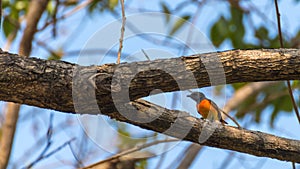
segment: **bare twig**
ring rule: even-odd
[[[281,29],[280,14],[277,0],[275,0],[275,5],[277,17],[278,34],[279,34],[280,47],[283,48],[284,46],[283,44],[282,33]],[[296,102],[294,98],[293,93],[291,86],[291,84],[289,80],[287,80],[287,82],[289,94],[291,98],[291,99],[295,112],[297,118],[300,125],[300,116]]]
[[[181,141],[177,139],[170,139],[168,140],[159,140],[149,143],[138,146],[135,147],[124,151],[111,157],[96,163],[83,168],[84,169],[92,168],[93,167],[106,162],[111,161],[115,159],[117,159],[121,157],[129,154],[143,149],[155,145],[162,143],[172,142]]]
[[[12,168],[20,168],[21,165],[24,165],[24,162],[32,158],[27,154],[35,154],[42,148],[40,147],[44,147],[45,142],[47,142],[47,137],[43,136],[36,140],[35,144],[28,148],[27,151],[24,151],[22,156],[14,161]],[[52,132],[52,137],[59,134],[60,132],[64,132],[65,131],[61,129],[66,129],[69,127],[73,127],[71,126],[70,125],[70,119],[65,120],[67,121],[62,121],[54,126],[53,125]],[[75,156],[74,158],[76,158]],[[70,147],[71,149],[71,146]]]
[[[194,30],[193,32],[194,26],[195,24],[196,26],[196,22],[200,19],[197,18],[200,16],[201,9],[203,8],[201,8],[204,4],[205,2],[206,4],[206,0],[203,0],[198,3],[196,12],[193,14],[193,18],[191,22],[192,23],[189,29],[188,36],[186,42],[189,44],[190,43],[193,36]],[[185,45],[183,48],[182,53],[182,55],[184,55],[186,51],[186,50],[190,47]]]
[[[292,162],[292,168],[295,169],[296,169],[296,167],[295,162]]]
[[[11,152],[16,126],[17,120],[18,122],[18,117],[19,113],[18,113],[20,109],[20,105],[19,104],[11,103],[11,102],[6,104],[5,119],[4,123],[2,127],[2,132],[0,150],[1,148],[0,155],[0,169],[4,169],[7,167]]]
[[[283,44],[282,34],[281,27],[280,15],[279,10],[278,4],[277,0],[275,0],[275,5],[277,17],[277,20],[278,32],[280,44],[280,46],[282,49],[284,45]]]
[[[81,166],[83,164],[81,159],[78,158],[73,147],[70,145],[70,149],[72,154],[76,161],[76,163],[75,167],[78,168],[80,167],[78,166]]]
[[[219,168],[222,169],[226,169],[233,160],[232,159],[236,153],[237,152],[230,152],[225,159],[224,159]]]
[[[92,0],[88,0],[83,2],[79,5],[78,5],[73,9],[65,14],[58,18],[57,17],[55,21],[53,20],[50,21],[44,24],[44,26],[43,26],[37,31],[41,31],[48,27],[50,25],[57,21],[62,20],[74,14],[82,9],[83,9],[92,2],[94,1]]]
[[[66,142],[49,153],[47,155],[46,153],[49,149],[52,144],[51,137],[52,139],[53,129],[53,113],[50,114],[49,122],[49,126],[46,133],[47,142],[46,145],[38,157],[32,162],[25,167],[22,167],[28,169],[33,167],[35,165],[42,160],[43,160],[49,157],[63,148],[67,145],[74,140],[76,139],[74,138]]]
[[[263,168],[264,164],[268,161],[266,160],[262,160],[264,159],[260,160],[259,161],[254,167],[251,168],[254,169],[258,169]]]
[[[146,40],[151,43],[157,45],[162,45],[175,49],[181,48],[183,45],[187,45],[185,44],[174,42],[169,41],[167,44],[166,41],[152,36],[147,34],[141,34],[144,32],[141,30],[132,23],[131,24],[130,20],[126,22],[126,28],[130,29],[133,32],[140,35],[138,37],[142,39]],[[112,13],[117,20],[119,18],[119,14],[116,12]]]
[[[197,144],[191,144],[187,149],[187,151],[186,151],[184,159],[182,160],[177,168],[178,169],[183,169],[190,168],[190,166],[199,153],[202,149],[202,146],[200,146]]]
[[[60,146],[55,149],[49,153],[44,155],[42,159],[48,158],[48,157],[52,156],[52,155],[60,150],[71,143],[71,142],[75,140],[77,138],[73,138],[71,139]]]
[[[151,62],[151,60],[147,53],[142,49],[141,50],[149,62],[150,60]]]
[[[117,64],[119,64],[121,59],[121,54],[123,46],[123,41],[125,29],[126,18],[125,13],[124,4],[124,0],[120,0],[122,11],[122,20],[121,33],[119,41],[119,48],[118,53]]]
[[[165,153],[161,154],[161,155],[158,162],[157,163],[155,167],[155,169],[160,169],[162,165],[166,158],[166,154],[168,153]],[[166,149],[168,145],[166,145],[168,144],[164,145],[163,150],[165,150]]]
[[[300,125],[300,115],[298,110],[297,105],[294,98],[293,93],[291,86],[290,81],[287,81],[288,88],[289,94],[291,98],[292,102],[295,112],[297,118]]]
[[[75,138],[73,138],[71,139],[58,147],[49,153],[42,156],[40,160],[39,158],[39,161],[43,160],[51,156],[62,149],[63,148],[70,144],[71,142],[75,140]],[[31,166],[25,167],[29,169],[30,168],[34,165],[37,163],[32,164]]]
[[[57,32],[56,28],[57,24],[56,25],[57,21],[57,14],[60,3],[59,0],[55,0],[55,4],[56,2],[55,6],[52,18],[53,22],[53,27],[52,32],[54,39],[56,36],[56,32]]]
[[[53,113],[50,114],[49,122],[49,126],[46,133],[47,142],[46,145],[43,150],[37,158],[36,160],[35,160],[26,167],[22,167],[25,168],[30,168],[32,167],[41,160],[42,160],[45,154],[50,147],[52,143],[51,140],[52,135],[53,131]]]
[[[177,155],[176,158],[172,159],[174,160],[168,163],[170,164],[166,167],[164,168],[168,169],[172,169],[179,165],[179,162],[182,161],[182,160],[187,152],[188,150],[188,148],[185,148],[185,149],[181,151],[182,152],[175,154]]]

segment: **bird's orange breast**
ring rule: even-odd
[[[206,100],[202,100],[198,105],[197,103],[197,111],[201,114],[203,118],[207,118],[208,115],[211,109],[211,105],[210,101],[205,99]]]

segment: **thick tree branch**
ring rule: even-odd
[[[111,64],[99,66],[84,67],[60,61],[49,61],[31,58],[23,58],[7,53],[0,53],[0,100],[3,100],[57,110],[62,112],[95,114],[100,113],[98,107],[102,113],[117,120],[129,123],[148,129],[193,142],[199,144],[199,136],[206,131],[212,129],[214,125],[206,123],[193,117],[185,117],[187,113],[174,110],[172,111],[142,100],[126,102],[127,95],[123,95],[126,90],[126,80],[133,78],[130,82],[129,97],[133,100],[147,95],[154,89],[158,88],[166,92],[206,86],[211,85],[203,62],[213,68],[216,61],[213,56],[217,55],[224,69],[227,83],[260,81],[267,80],[300,80],[300,50],[289,49],[272,50],[257,50],[241,51],[241,50],[195,55],[187,57],[132,63],[124,63],[119,65]],[[274,158],[281,160],[300,162],[300,142],[254,131],[240,130],[234,127],[218,125],[211,136],[202,145],[217,147],[255,155]],[[97,87],[96,92],[90,80],[97,74],[95,83]],[[190,79],[195,77],[197,85],[188,83]],[[179,87],[173,79],[175,78],[184,85]],[[213,85],[222,84],[224,81],[216,81]],[[219,77],[218,72],[212,72],[213,75]],[[122,97],[114,97],[115,94],[121,94]],[[190,71],[191,75],[185,73],[186,69]],[[171,76],[165,72],[171,72]]]
[[[283,138],[268,134],[256,131],[244,130],[239,130],[238,128],[229,126],[223,126],[220,124],[206,142],[200,145],[210,146],[242,152],[254,155],[275,158],[281,160],[300,162],[300,141]],[[131,104],[138,109],[141,117],[152,117],[157,116],[157,112],[164,112],[156,119],[148,123],[141,123],[124,119],[125,121],[138,126],[155,131],[186,140],[199,144],[199,137],[206,129],[211,127],[211,124],[207,125],[202,120],[191,117],[181,117],[184,112],[173,110],[169,110],[142,100],[138,100],[131,103]],[[188,133],[183,132],[191,126],[192,126]]]
[[[91,66],[85,67],[61,61],[49,61],[32,58],[22,58],[15,55],[4,52],[0,53],[0,100],[10,101],[25,104],[67,112],[75,112],[72,97],[80,96],[90,98],[90,94],[95,94],[99,105],[111,104],[111,89],[116,93],[122,93],[128,91],[128,86],[130,85],[128,97],[132,100],[147,96],[155,89],[160,89],[165,92],[183,90],[227,83],[266,81],[291,80],[300,80],[300,50],[294,49],[265,49],[263,50],[236,50],[223,52],[193,55],[193,56],[133,63],[123,63],[119,65],[113,64],[108,64],[100,66]],[[218,77],[222,76],[221,72],[212,72],[209,77],[203,62],[210,66],[209,69],[213,70],[223,65],[226,81],[218,81]],[[97,87],[95,92],[90,79],[97,74],[95,79]],[[216,62],[215,55],[219,58],[221,65]],[[87,107],[87,112],[92,110]],[[214,78],[213,82],[210,79]],[[192,82],[195,80],[196,84]],[[113,84],[111,84],[113,78]]]

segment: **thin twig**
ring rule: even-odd
[[[81,162],[83,161],[79,159],[76,154],[75,151],[71,145],[69,146],[72,154],[76,161],[76,168],[80,168],[78,167],[80,166],[84,163]]]
[[[60,20],[62,20],[74,14],[82,9],[83,9],[92,2],[94,1],[92,0],[89,0],[85,1],[79,5],[78,5],[73,9],[67,13],[58,18],[57,17],[55,21],[53,20],[50,21],[46,23],[42,26],[43,27],[39,29],[36,31],[41,31],[48,27],[51,24]]]
[[[52,32],[54,39],[56,36],[56,32],[57,32],[56,28],[57,24],[56,25],[57,21],[57,14],[60,3],[59,0],[55,0],[56,2],[56,3],[52,17],[53,23],[53,27]]]
[[[147,53],[142,49],[141,50],[149,62],[150,60],[151,62],[151,60]]]
[[[63,148],[68,145],[73,141],[76,139],[74,138],[71,139],[58,147],[49,153],[48,154],[44,154],[41,156],[35,161],[30,164],[26,167],[23,167],[27,169],[31,168],[36,164],[42,160],[43,160],[51,156],[55,153],[59,151]]]
[[[166,158],[166,154],[168,153],[165,153],[161,154],[161,155],[158,162],[157,162],[155,167],[153,168],[158,169],[163,168],[161,167],[164,162]],[[167,147],[167,145],[164,145],[163,149],[165,150]]]
[[[119,64],[121,59],[121,54],[123,46],[123,41],[125,29],[126,18],[125,13],[124,0],[121,0],[120,3],[121,3],[122,13],[122,22],[121,31],[121,35],[119,41],[119,48],[118,53],[117,64]]]
[[[68,141],[67,141],[63,144],[58,147],[49,153],[45,155],[44,155],[42,159],[45,159],[51,156],[55,153],[62,149],[63,148],[68,145],[77,138],[74,138],[76,137],[73,138]]]
[[[183,149],[180,153],[175,154],[177,155],[176,158],[173,159],[173,161],[170,161],[168,166],[164,168],[169,169],[173,169],[177,166],[180,165],[180,161],[182,161],[184,157],[188,150],[188,148]]]
[[[198,155],[199,155],[201,151],[203,146],[201,146],[197,144],[191,144],[187,149],[186,153],[185,153],[184,157],[177,168],[178,169],[183,169],[190,168],[190,167],[193,163]]]
[[[236,152],[229,152],[229,153],[225,159],[224,159],[219,168],[221,169],[225,169],[229,166],[232,161],[233,163],[233,160],[232,160],[236,154]]]
[[[45,159],[51,156],[55,153],[62,149],[63,148],[68,145],[73,141],[76,139],[74,138],[71,139],[58,147],[49,153],[47,154],[45,154],[40,157],[38,157],[40,158],[36,160],[38,161],[35,161],[30,164],[26,167],[22,167],[28,169],[32,168],[36,163],[37,165],[37,162],[41,162],[40,161]]]
[[[33,167],[36,163],[40,161],[44,155],[50,147],[52,143],[51,140],[53,128],[53,113],[51,113],[50,116],[49,120],[49,124],[46,135],[47,141],[47,143],[43,150],[37,158],[37,159],[32,162],[28,165],[26,166],[28,167],[22,167],[25,168],[29,168]]]
[[[295,162],[292,162],[292,169],[296,169],[296,167]]]
[[[279,10],[278,4],[277,0],[275,0],[275,5],[277,17],[277,22],[278,30],[280,45],[280,46],[282,49],[284,45],[283,44],[282,34],[281,27],[280,15]]]
[[[30,156],[27,155],[30,154],[36,154],[40,147],[43,146],[45,145],[43,144],[47,141],[47,137],[45,137],[44,135],[36,141],[35,144],[30,147],[29,147],[27,151],[24,151],[22,156],[15,160],[14,161],[11,168],[20,168],[20,166],[24,164],[24,161],[28,161],[29,158],[30,160]],[[65,130],[61,130],[61,129],[65,129],[72,126],[68,125],[71,123],[67,121],[63,121],[53,126],[52,131],[52,138],[55,134],[56,135]],[[26,119],[21,119],[24,120]]]
[[[86,169],[91,168],[103,163],[117,159],[121,157],[137,151],[141,150],[145,148],[150,147],[154,145],[158,145],[157,144],[170,142],[181,141],[177,139],[170,139],[168,140],[159,140],[149,143],[138,146],[135,147],[124,151],[111,157],[101,161],[88,166],[83,168],[84,169]]]
[[[146,40],[151,43],[157,45],[164,45],[164,46],[172,48],[177,49],[181,47],[183,46],[181,45],[187,45],[185,44],[180,43],[176,42],[172,42],[170,41],[167,43],[165,43],[165,40],[162,40],[159,38],[154,37],[148,34],[143,34],[143,31],[141,30],[132,23],[131,24],[130,20],[126,22],[126,28],[130,29],[131,31],[136,33],[140,35],[136,37]],[[119,13],[115,12],[112,12],[113,16],[118,19],[119,17]]]
[[[202,10],[201,6],[202,8],[205,2],[206,4],[206,0],[202,0],[204,1],[200,1],[198,4],[196,12],[193,14],[193,18],[191,22],[191,25],[188,32],[188,36],[186,42],[188,45],[191,41],[193,36],[194,31],[192,30],[196,29],[193,27],[195,26],[197,21],[199,21],[198,17],[200,16],[201,8]],[[183,48],[182,53],[182,55],[184,55],[186,51],[186,50],[190,47],[185,45]]]
[[[278,33],[279,34],[280,46],[281,48],[285,47],[283,45],[282,33],[281,29],[280,14],[277,0],[275,0],[275,5],[277,17]],[[298,110],[297,105],[294,98],[293,93],[291,86],[291,84],[289,80],[287,80],[287,82],[289,94],[291,98],[291,99],[295,112],[297,118],[300,125],[300,115]]]
[[[259,160],[255,166],[251,168],[254,169],[259,169],[264,167],[264,164],[268,161],[266,160]]]
[[[297,118],[300,125],[300,115],[298,110],[297,105],[294,98],[293,93],[291,86],[291,84],[289,80],[287,82],[289,94],[291,98],[295,112]]]

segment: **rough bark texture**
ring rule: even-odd
[[[283,49],[277,50],[257,50],[243,51],[239,50],[190,56],[177,58],[116,65],[112,64],[98,66],[84,67],[60,61],[49,61],[31,58],[23,58],[7,53],[0,53],[0,99],[25,104],[52,109],[64,112],[87,114],[104,114],[119,121],[130,123],[141,127],[197,143],[205,123],[192,117],[177,117],[188,114],[183,112],[168,110],[145,101],[128,101],[146,96],[153,90],[158,88],[166,92],[206,86],[211,85],[208,75],[216,77],[212,85],[224,83],[220,74],[219,68],[223,66],[227,83],[260,81],[267,80],[300,80],[300,50],[290,49]],[[269,157],[289,161],[300,162],[300,142],[254,131],[242,130],[232,127],[218,125],[212,135],[203,145],[227,149],[255,155]],[[209,124],[204,129],[209,131],[213,125]],[[129,94],[126,94],[128,82],[130,82]],[[197,85],[190,82],[195,77]],[[96,91],[91,80],[95,79]],[[222,64],[215,64],[217,59]],[[208,74],[206,68],[211,70]],[[186,73],[187,69],[191,73]],[[179,86],[174,79],[180,84]]]
[[[25,104],[67,112],[74,112],[72,93],[76,102],[83,100],[87,104],[87,99],[96,95],[99,106],[105,110],[106,104],[111,104],[111,89],[114,96],[122,96],[120,99],[114,98],[119,102],[125,102],[147,96],[155,89],[160,89],[165,92],[175,91],[221,84],[227,83],[246,82],[286,80],[300,80],[300,50],[292,49],[265,49],[263,50],[236,50],[216,53],[202,54],[187,57],[132,63],[129,64],[125,63],[119,65],[113,64],[108,64],[100,66],[91,66],[85,67],[61,61],[49,61],[33,58],[22,58],[15,55],[3,52],[0,55],[0,89],[1,87],[0,99],[2,100]],[[222,75],[217,72],[210,71],[210,78],[206,70],[220,70],[218,66],[223,66],[226,79],[218,81]],[[95,91],[93,85],[92,80],[96,80],[97,90]],[[85,112],[92,111],[88,104]],[[221,64],[216,63],[216,55],[217,57]],[[96,73],[98,77],[92,78]],[[208,66],[204,66],[203,61]],[[130,86],[128,94],[128,86]],[[125,94],[126,98],[122,98]]]
[[[254,155],[275,158],[280,160],[293,161],[299,163],[300,161],[300,141],[283,138],[257,131],[241,130],[235,127],[225,126],[224,127],[220,123],[208,140],[200,145],[204,145],[242,152]],[[200,119],[196,119],[193,117],[182,117],[183,112],[172,110],[168,110],[145,101],[139,100],[131,103],[138,109],[140,114],[144,114],[144,116],[149,117],[157,116],[156,112],[163,112],[160,117],[149,123],[141,123],[129,120],[130,123],[148,129],[176,137],[191,141],[195,143],[199,143],[200,134],[204,134],[209,128],[213,129],[213,127]],[[126,121],[129,119],[123,120]]]

